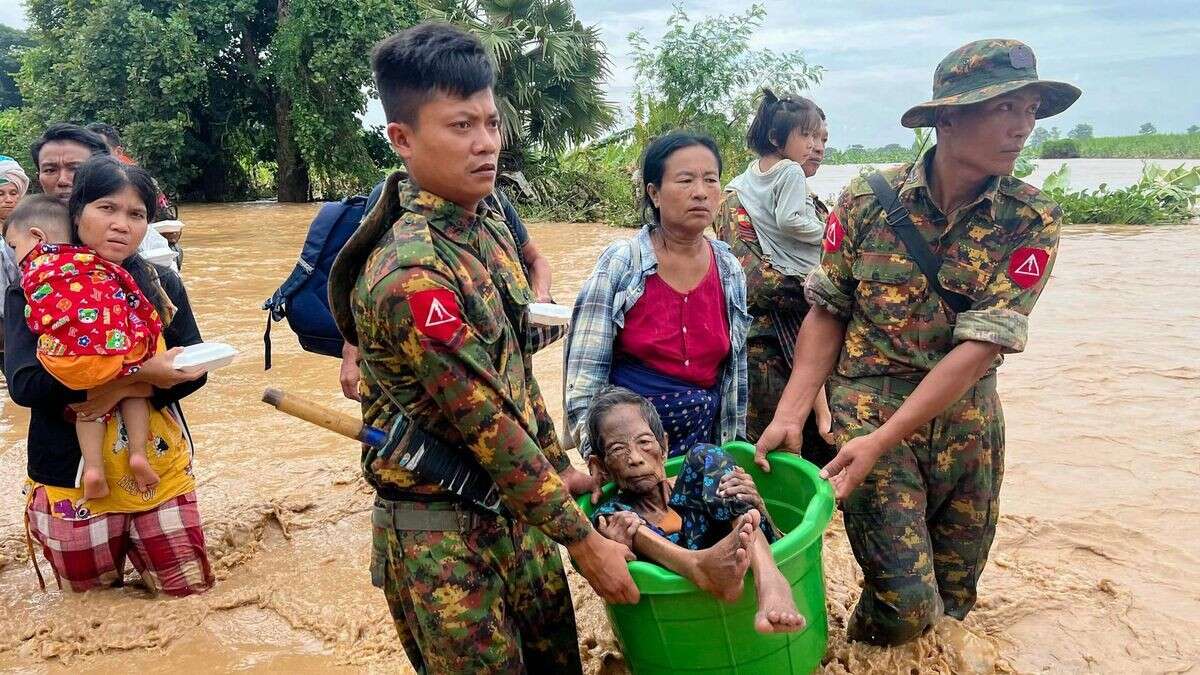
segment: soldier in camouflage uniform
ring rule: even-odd
[[[410,179],[397,172],[389,178],[378,203],[345,246],[330,272],[330,300],[340,331],[360,352],[363,421],[386,430],[402,412],[422,431],[476,462],[490,477],[502,498],[500,513],[483,509],[440,487],[433,477],[391,461],[411,446],[385,457],[365,446],[362,469],[374,489],[372,579],[384,592],[406,653],[417,672],[452,673],[580,672],[572,604],[556,543],[567,546],[581,572],[608,602],[634,602],[638,596],[625,564],[633,553],[596,533],[569,494],[559,474],[571,471],[526,357],[546,335],[531,330],[528,309],[533,295],[520,266],[517,247],[502,218],[480,202],[493,188],[499,149],[499,118],[492,95],[494,69],[478,39],[445,24],[422,24],[385,39],[373,50],[373,69],[388,120],[389,140],[408,166]]]
[[[913,255],[888,224],[879,201],[864,178],[853,180],[828,219],[822,265],[807,278],[806,293],[813,306],[800,334],[796,366],[775,418],[758,443],[761,463],[766,450],[799,445],[797,417],[835,364],[830,396],[839,455],[821,472],[832,482],[844,513],[848,537],[865,577],[864,590],[847,629],[850,638],[887,646],[917,637],[944,614],[960,620],[971,610],[994,533],[1003,467],[1004,425],[994,380],[1003,355],[1025,349],[1028,318],[1049,277],[1058,246],[1061,210],[1038,190],[1009,175],[1035,120],[1062,112],[1081,95],[1075,86],[1037,79],[1033,51],[1013,40],[986,40],[967,44],[945,58],[935,72],[934,99],[910,109],[901,119],[906,127],[935,126],[939,143],[915,162],[882,172],[932,252],[941,258],[939,285],[970,299],[968,307],[956,316],[916,266]]]

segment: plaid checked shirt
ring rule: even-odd
[[[585,458],[590,451],[586,437],[586,414],[593,396],[608,385],[616,335],[623,328],[625,315],[643,295],[647,278],[657,273],[657,260],[650,237],[650,226],[644,226],[632,239],[612,243],[601,255],[591,275],[585,282],[576,300],[564,350],[565,389],[564,394],[565,422],[563,432],[567,447],[577,446]],[[747,309],[745,277],[739,261],[724,242],[709,239],[715,253],[726,304],[730,330],[731,353],[723,371],[720,385],[722,398],[716,443],[721,444],[743,437],[745,433],[748,386],[746,338],[751,319]],[[635,259],[640,259],[640,269],[635,269]]]

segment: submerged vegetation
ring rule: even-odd
[[[1069,167],[1065,165],[1047,177],[1043,185],[1043,191],[1060,204],[1064,212],[1064,221],[1071,223],[1153,224],[1185,222],[1193,217],[1200,202],[1200,167],[1187,168],[1183,166],[1168,170],[1149,163],[1144,169],[1141,179],[1130,187],[1114,190],[1103,184],[1094,191],[1071,191],[1069,187]]]

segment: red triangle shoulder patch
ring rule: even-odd
[[[1013,283],[1022,289],[1026,289],[1038,283],[1045,273],[1049,257],[1048,251],[1029,247],[1023,247],[1016,250],[1011,257],[1008,266],[1008,274]]]
[[[462,324],[461,314],[456,295],[451,291],[443,289],[435,289],[414,293],[409,298],[410,307],[417,330],[426,336],[442,342],[449,342]]]

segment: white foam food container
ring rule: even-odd
[[[168,248],[156,248],[148,251],[144,251],[139,254],[146,262],[161,266],[168,266],[175,262],[176,258],[176,253],[172,250]]]
[[[173,365],[174,369],[189,373],[206,372],[220,368],[230,364],[235,358],[239,352],[229,344],[221,343],[201,343],[184,347],[182,351],[176,356]]]
[[[557,326],[564,326],[570,323],[572,308],[552,303],[532,303],[528,306],[531,316],[531,320],[535,323],[540,325]]]
[[[157,232],[164,235],[178,233],[184,229],[184,222],[177,220],[167,220],[154,223],[152,225]]]

